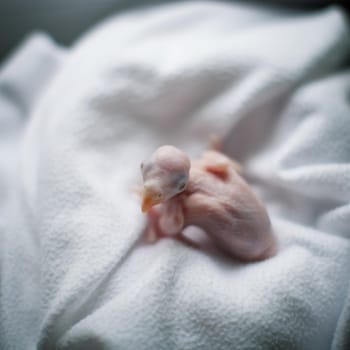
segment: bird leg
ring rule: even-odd
[[[159,226],[161,230],[165,235],[171,236],[177,234],[183,230],[184,222],[184,215],[182,207],[180,201],[174,198],[162,204],[161,213],[159,221]]]

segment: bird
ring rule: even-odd
[[[215,246],[234,258],[244,261],[254,261],[267,259],[275,255],[277,248],[276,238],[273,232],[267,210],[243,177],[243,171],[241,165],[221,152],[214,150],[205,150],[198,159],[191,160],[185,152],[171,145],[164,145],[155,150],[149,159],[141,163],[141,170],[143,181],[142,201],[141,208],[148,216],[149,230],[157,238],[173,236],[180,238],[185,227],[196,226],[202,229],[211,239]]]

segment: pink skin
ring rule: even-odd
[[[154,152],[149,161],[141,164],[141,169],[144,185],[142,211],[148,211],[153,205],[165,202],[183,191],[187,183],[191,164],[189,159],[185,153],[174,147],[166,145],[159,148]]]
[[[160,205],[151,209],[148,213],[149,221],[149,233],[153,233],[153,238],[168,236],[180,237],[184,228],[192,225],[200,227],[210,236],[215,245],[233,257],[246,261],[252,261],[265,259],[274,255],[276,248],[275,238],[272,232],[269,217],[263,205],[252,191],[249,186],[240,175],[241,169],[239,165],[221,153],[214,151],[206,151],[199,160],[192,161],[188,181],[184,191],[174,195]],[[168,149],[167,159],[176,159],[176,169],[181,169],[180,165],[182,158],[186,167],[187,162],[181,153],[174,154]],[[174,192],[172,188],[165,186],[162,190],[166,193]],[[162,163],[158,164],[156,160],[153,164],[154,167],[162,167]],[[159,188],[167,181],[158,181]]]

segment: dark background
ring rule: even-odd
[[[28,33],[39,30],[47,32],[60,44],[69,45],[84,31],[100,20],[110,15],[129,9],[156,4],[163,4],[169,2],[180,2],[176,1],[152,0],[153,1],[142,0],[0,0],[0,62],[4,59],[12,49],[22,41]],[[282,6],[297,7],[303,7],[309,10],[328,5],[337,1],[317,0],[280,0],[260,1],[255,0],[249,2],[264,4],[268,3],[273,4],[277,3]],[[337,2],[349,7],[350,0]]]

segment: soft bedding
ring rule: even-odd
[[[0,204],[1,216],[0,239],[0,349],[286,349],[349,349],[350,187],[350,73],[349,69],[350,31],[347,19],[340,8],[333,6],[310,12],[296,12],[239,3],[189,2],[133,12],[111,18],[90,31],[71,48],[63,49],[42,34],[32,35],[3,66],[0,75]],[[205,148],[212,133],[223,137],[225,152],[241,162],[255,191],[267,206],[279,244],[277,255],[268,260],[247,264],[228,259],[216,252],[195,250],[175,240],[167,239],[148,245],[139,241],[146,221],[130,188],[140,180],[139,163],[159,145],[172,144],[185,150],[195,158]]]

